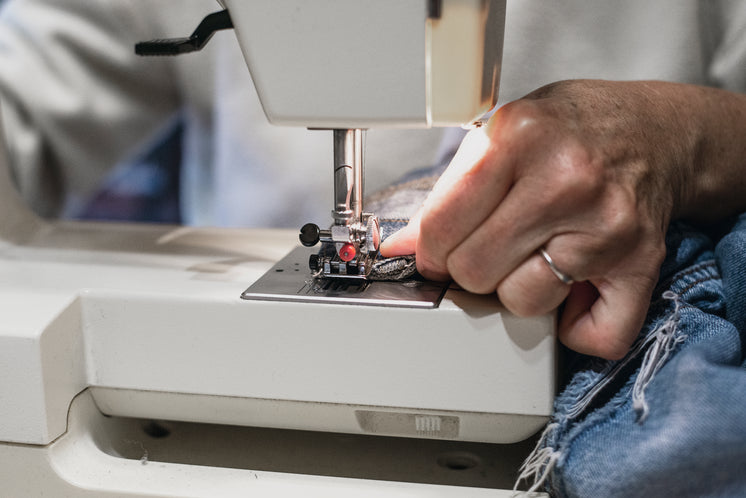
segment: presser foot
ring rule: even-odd
[[[345,251],[345,247],[338,249],[334,243],[324,243],[318,252],[310,254],[308,261],[308,266],[311,273],[315,278],[345,279],[366,280],[370,274],[378,252],[369,253],[357,255],[352,259],[348,260]]]
[[[313,223],[308,223],[301,228],[299,239],[303,246],[310,247],[314,246],[320,242],[321,246],[317,253],[309,255],[308,266],[314,277],[350,279],[366,280],[378,255],[378,249],[380,242],[380,229],[377,217],[369,213],[364,213],[361,217],[359,222],[333,226],[329,229],[323,230]]]
[[[340,278],[339,274],[331,278],[312,272],[308,267],[308,261],[316,253],[313,248],[300,246],[294,249],[254,283],[241,295],[242,299],[253,301],[275,301],[319,303],[346,304],[411,308],[437,308],[449,285],[448,283],[416,280],[398,281],[373,281],[360,277]]]

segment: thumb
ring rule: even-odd
[[[382,241],[379,250],[380,254],[384,257],[393,257],[398,256],[411,255],[415,253],[417,241],[419,236],[419,228],[422,209],[420,209],[410,220],[406,226],[388,237]]]
[[[649,305],[653,287],[649,290],[639,281],[635,285],[630,282],[615,285],[605,281],[598,291],[588,282],[580,282],[574,284],[565,304],[560,321],[558,335],[560,340],[568,347],[578,352],[613,360],[622,358],[628,351],[642,327]]]

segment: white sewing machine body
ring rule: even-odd
[[[354,479],[252,469],[210,460],[207,455],[240,455],[244,447],[204,448],[205,460],[189,459],[190,449],[173,449],[184,458],[159,460],[157,453],[124,431],[128,418],[191,422],[193,434],[212,434],[216,427],[231,427],[238,445],[242,426],[454,441],[467,447],[471,442],[512,443],[526,439],[542,427],[551,412],[555,383],[555,318],[551,315],[522,320],[506,312],[493,296],[478,296],[450,287],[432,309],[353,304],[241,299],[242,292],[299,243],[295,232],[270,230],[226,230],[160,226],[44,221],[32,214],[16,196],[0,149],[0,384],[0,480],[10,496],[243,496],[487,496],[495,496],[492,489],[427,484],[428,476],[412,482],[388,482],[372,477]],[[421,125],[430,126],[451,111],[435,112],[431,92],[433,84],[424,84],[425,114],[414,111]],[[148,461],[123,455],[122,447],[134,441]],[[300,283],[312,278],[306,266],[278,269],[298,274]],[[288,431],[277,444],[290,453],[296,451]],[[242,1],[228,1],[238,28]],[[333,126],[361,125],[333,116]],[[428,56],[416,71],[425,70],[437,60]],[[442,7],[446,9],[471,3],[449,0]],[[490,470],[513,476],[515,467]],[[408,117],[400,116],[399,125],[415,125]],[[475,1],[477,18],[487,3]],[[408,3],[390,0],[389,7]],[[430,23],[416,37],[431,31]]]
[[[218,468],[183,468],[165,463],[138,470],[140,462],[114,457],[99,449],[110,473],[101,477],[101,463],[91,467],[82,444],[69,439],[91,434],[79,425],[101,417],[72,407],[75,397],[107,414],[140,418],[354,433],[510,443],[528,437],[542,426],[550,412],[554,386],[554,324],[551,316],[525,320],[508,315],[491,296],[476,296],[450,289],[436,310],[334,304],[243,301],[240,292],[295,245],[295,233],[266,230],[231,231],[172,227],[42,222],[18,205],[3,174],[3,239],[0,248],[0,364],[3,370],[0,385],[0,462],[23,461],[25,468],[40,466],[53,476],[41,481],[21,479],[17,489],[29,497],[42,486],[63,484],[76,492],[92,488],[113,493],[138,492],[150,497],[154,468],[189,476],[208,485],[215,478],[251,484],[250,473]],[[260,488],[258,496],[276,496],[277,490],[298,485],[292,474],[273,474],[279,488]],[[174,486],[166,496],[205,496],[203,492]],[[6,484],[19,475],[4,463],[0,468],[0,477]],[[351,484],[342,479],[323,492],[327,497],[338,486],[348,491]],[[391,493],[390,484],[384,484],[380,494]]]
[[[476,121],[496,104],[500,73],[506,0],[344,0],[282,0],[271,2],[263,0],[222,0],[230,12],[239,42],[267,117],[272,124],[331,129],[346,128],[458,126]]]

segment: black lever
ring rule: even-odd
[[[299,238],[303,246],[309,247],[313,246],[319,242],[320,238],[321,231],[317,224],[310,223],[306,223],[301,229],[300,233]]]
[[[187,38],[159,39],[137,43],[135,47],[135,54],[144,56],[177,55],[197,51],[203,48],[216,31],[233,28],[233,24],[228,10],[224,10],[207,15],[201,22],[191,35]]]

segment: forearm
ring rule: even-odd
[[[675,206],[673,217],[695,221],[711,221],[746,211],[746,95],[726,91],[712,88],[682,85],[680,99],[684,101],[686,118],[692,122],[696,139],[696,148],[694,152],[690,181]]]

